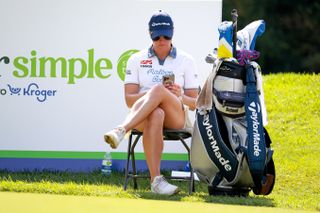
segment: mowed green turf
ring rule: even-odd
[[[290,207],[312,209],[320,211],[320,75],[295,74],[289,73],[284,74],[277,74],[264,76],[264,89],[269,121],[267,128],[273,142],[272,146],[275,151],[274,158],[276,166],[277,180],[274,192],[270,197],[274,199],[278,206],[286,206]]]
[[[144,213],[167,213],[171,212],[180,213],[195,213],[199,212],[204,213],[221,212],[226,213],[230,212],[245,213],[251,212],[268,213],[285,213],[306,212],[302,211],[275,208],[259,207],[253,207],[232,205],[197,203],[170,201],[150,200],[117,198],[95,197],[79,196],[57,195],[23,193],[0,192],[0,200],[1,212],[9,213],[12,212],[52,213],[67,212],[69,213],[74,212],[78,213],[87,212],[108,212],[121,213],[125,212],[127,213],[131,212]]]
[[[108,178],[102,176],[99,171],[91,173],[45,172],[28,172],[12,173],[0,170],[0,191],[22,192],[71,195],[78,196],[99,197],[106,200],[113,198],[125,204],[129,198],[134,202],[139,202],[144,199],[146,203],[156,200],[167,201],[163,203],[176,203],[176,208],[179,202],[188,205],[211,206],[217,207],[211,204],[222,204],[248,206],[254,207],[256,206],[269,207],[273,209],[281,208],[320,211],[320,75],[288,74],[274,74],[264,76],[264,90],[269,122],[267,128],[273,142],[272,147],[275,151],[273,155],[276,169],[276,183],[273,192],[268,196],[256,196],[251,192],[248,198],[238,197],[208,196],[206,184],[202,183],[196,183],[196,192],[191,197],[187,193],[186,183],[175,182],[182,190],[179,195],[169,197],[156,195],[150,193],[150,183],[146,180],[139,180],[139,190],[133,191],[131,181],[128,191],[123,191],[122,187],[124,174],[115,172]],[[0,198],[0,212],[2,212],[2,204],[7,205],[5,201]],[[17,196],[16,203],[20,202]]]

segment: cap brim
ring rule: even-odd
[[[172,38],[173,36],[173,30],[169,29],[165,29],[167,30],[156,30],[152,31],[151,36],[152,40],[153,39],[159,36],[166,36]]]

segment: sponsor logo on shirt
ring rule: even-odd
[[[146,59],[148,60],[141,60],[140,63],[140,67],[145,68],[152,68],[152,60],[150,59]]]
[[[146,72],[148,76],[150,76],[151,79],[152,77],[152,82],[156,82],[157,83],[162,82],[162,76],[165,75],[173,74],[173,71],[171,70],[157,69],[151,68],[153,69],[148,69]]]

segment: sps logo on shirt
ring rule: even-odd
[[[140,67],[145,68],[152,68],[152,60],[150,59],[146,60],[141,60],[140,63]]]

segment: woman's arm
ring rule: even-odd
[[[131,108],[134,103],[141,97],[146,94],[144,93],[139,93],[139,86],[138,84],[134,84],[130,83],[131,84],[125,84],[124,88],[125,96],[125,100],[128,107]]]
[[[196,106],[196,101],[198,94],[198,89],[187,89],[183,91],[183,89],[177,84],[173,84],[165,87],[168,89],[179,98],[180,98],[183,104],[188,106],[191,111],[195,110]]]
[[[184,89],[184,94],[182,94],[182,100],[183,104],[187,105],[188,106],[190,110],[194,111],[196,108],[196,101],[198,94],[198,89],[186,89],[185,91]]]

